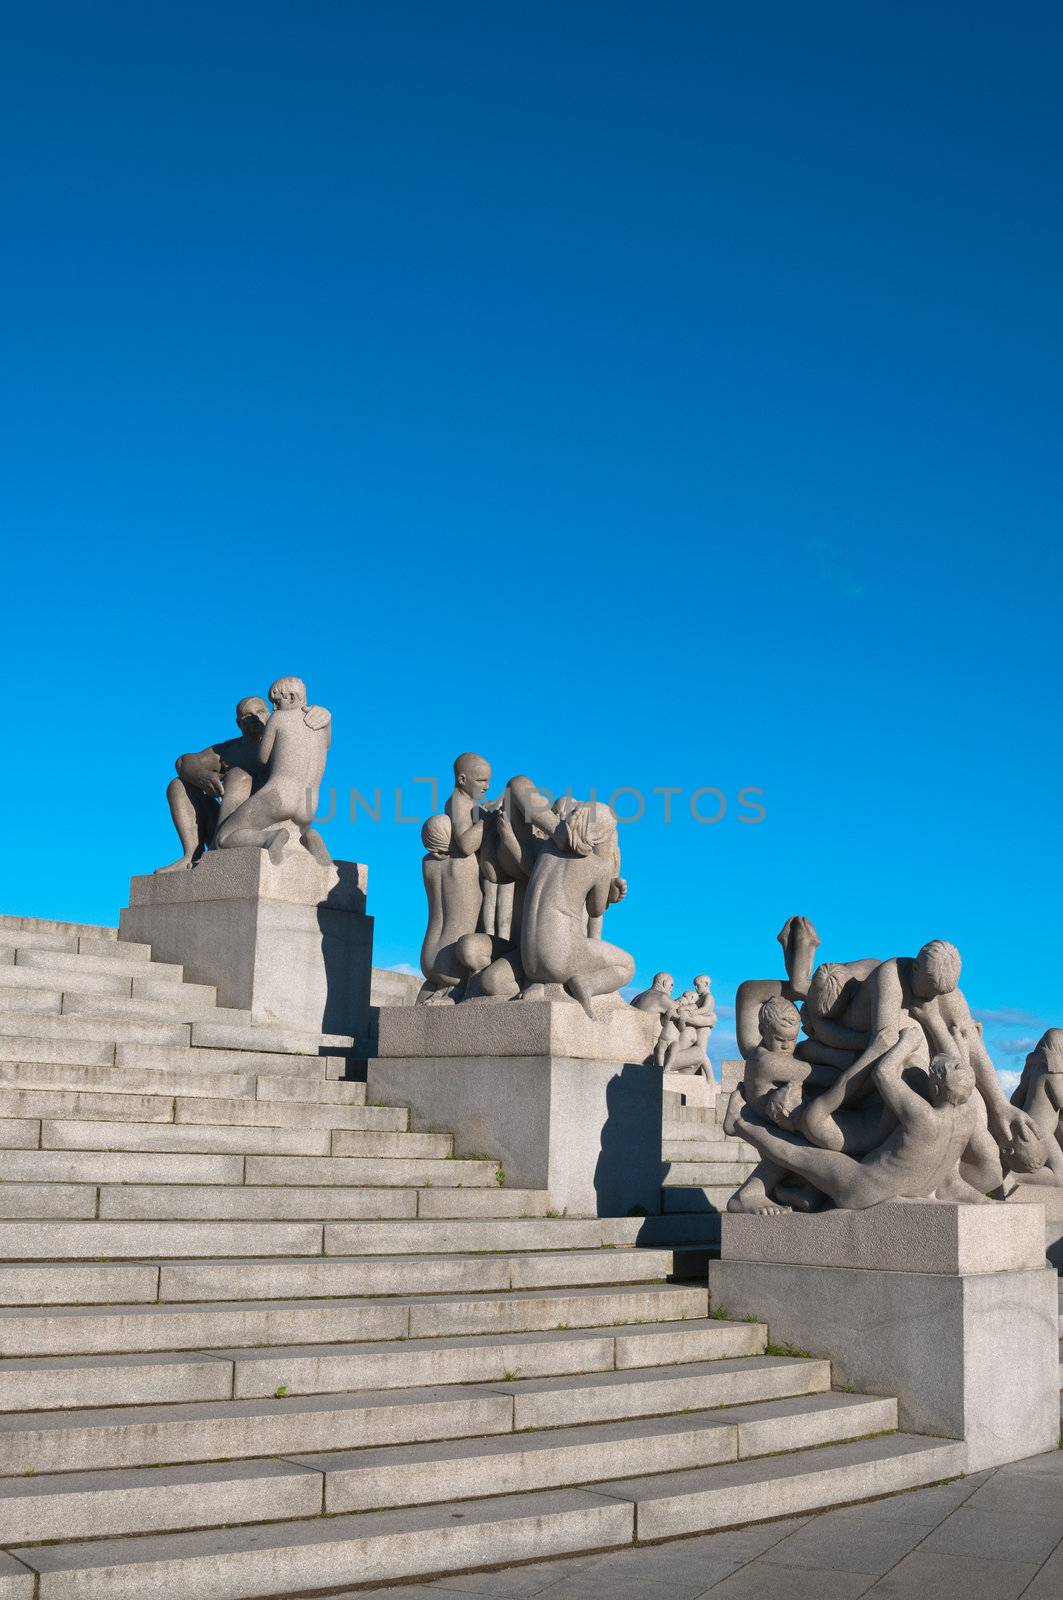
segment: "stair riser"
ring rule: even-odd
[[[542,1559],[578,1551],[603,1549],[629,1544],[634,1534],[631,1505],[575,1493],[559,1496],[561,1508],[529,1518],[519,1514],[465,1527],[461,1522],[422,1531],[406,1529],[376,1536],[332,1528],[328,1540],[288,1544],[281,1537],[254,1551],[199,1550],[180,1556],[112,1565],[100,1551],[87,1551],[85,1568],[71,1573],[47,1570],[47,1552],[25,1555],[27,1562],[43,1567],[38,1600],[141,1600],[156,1592],[171,1600],[249,1600],[336,1588],[337,1584],[369,1584],[421,1574],[453,1571]]]
[[[109,1425],[6,1429],[0,1432],[0,1474],[70,1471],[323,1452],[327,1450],[512,1432],[512,1401],[504,1394],[484,1394],[450,1398],[322,1410],[300,1410],[297,1403],[281,1401],[267,1413],[181,1420],[162,1418],[146,1423],[124,1422]]]
[[[246,1349],[257,1345],[280,1346],[482,1334],[533,1333],[564,1327],[576,1329],[705,1318],[708,1311],[708,1290],[684,1287],[664,1289],[629,1289],[595,1294],[488,1298],[384,1303],[342,1301],[334,1304],[227,1308],[207,1306],[102,1312],[63,1309],[62,1313],[12,1311],[0,1317],[0,1356],[106,1355],[115,1352]]]
[[[101,1219],[155,1220],[264,1219],[289,1220],[350,1219],[397,1220],[416,1218],[418,1190],[401,1188],[379,1189],[251,1187],[234,1184],[226,1186],[122,1185],[102,1187],[98,1201]],[[0,1204],[3,1200],[5,1186],[0,1184]]]
[[[240,1466],[227,1468],[229,1476],[219,1476],[219,1468],[190,1468],[153,1472],[147,1481],[136,1473],[118,1473],[114,1489],[99,1488],[100,1473],[89,1478],[72,1474],[32,1480],[33,1495],[0,1496],[0,1544],[7,1546],[30,1542],[94,1538],[316,1516],[322,1507],[322,1475],[289,1463],[257,1463],[237,1478]]]
[[[210,1358],[199,1360],[168,1357],[152,1363],[84,1369],[45,1368],[35,1371],[20,1371],[9,1363],[0,1363],[0,1412],[59,1411],[80,1408],[224,1400],[232,1397],[232,1364]]]
[[[165,1258],[320,1255],[324,1228],[321,1223],[247,1222],[30,1222],[0,1222],[0,1261],[122,1260],[132,1262]],[[57,1278],[68,1268],[56,1267]]]
[[[282,1384],[290,1394],[338,1393],[363,1388],[384,1389],[470,1383],[500,1383],[523,1379],[613,1371],[624,1364],[616,1358],[619,1341],[614,1335],[596,1335],[589,1329],[585,1337],[494,1344],[458,1349],[397,1349],[393,1351],[359,1352],[356,1348],[312,1357],[273,1351],[235,1358],[235,1398],[259,1398],[273,1395]],[[655,1360],[639,1361],[639,1367],[688,1361],[703,1361],[762,1353],[764,1330],[737,1326],[730,1330],[699,1329],[697,1335],[662,1337],[655,1346]]]

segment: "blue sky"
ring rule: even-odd
[[[1062,1023],[1059,813],[1061,98],[1063,12],[1053,3],[641,3],[515,6],[260,0],[11,7],[1,56],[4,356],[0,385],[8,764],[2,910],[113,922],[130,876],[174,855],[163,793],[176,754],[228,733],[234,700],[294,671],[333,712],[337,815],[323,830],[335,855],[368,861],[381,964],[415,961],[424,923],[417,828],[393,818],[426,814],[427,785],[465,747],[558,789],[643,792],[647,814],[622,830],[629,900],[610,914],[610,936],[635,952],[642,981],[665,965],[683,982],[707,968],[725,1001],[742,978],[777,971],[776,932],[791,911],[813,917],[830,958],[896,954],[946,936],[965,954],[964,986],[1005,1070],[1046,1022]],[[348,820],[350,788],[382,791],[382,821]],[[729,801],[720,822],[695,822],[689,796],[712,786]],[[762,822],[741,823],[740,789],[761,789]]]

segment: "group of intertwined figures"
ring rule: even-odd
[[[818,1210],[831,1204],[858,1209],[896,1198],[977,1201],[1004,1197],[1009,1174],[1027,1183],[1063,1185],[1063,1029],[1049,1029],[1029,1056],[1012,1101],[1008,1101],[959,985],[961,958],[954,945],[934,939],[912,957],[812,965],[820,939],[806,917],[792,917],[780,933],[787,978],[746,981],[736,993],[737,1037],[744,1060],[744,1078],[728,1104],[724,1131],[744,1138],[759,1152],[759,1165],[728,1204],[732,1211]]]
[[[498,800],[485,800],[492,779],[489,762],[469,751],[454,762],[455,785],[443,811],[426,819],[420,835],[426,850],[422,866],[429,918],[420,958],[424,980],[417,1004],[572,998],[593,1018],[594,997],[614,994],[634,976],[634,958],[601,938],[603,913],[627,893],[621,876],[616,814],[606,803],[563,797],[555,801],[523,774],[510,778]]]

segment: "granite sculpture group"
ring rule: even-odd
[[[454,787],[443,812],[429,818],[421,829],[425,851],[422,869],[430,916],[420,957],[425,980],[416,1003],[425,1005],[555,999],[577,1001],[592,1020],[594,998],[615,995],[634,975],[633,957],[600,937],[605,910],[625,897],[627,887],[620,872],[616,814],[599,801],[552,800],[523,775],[511,777],[497,802],[484,801],[491,779],[491,765],[471,751],[454,762]]]
[[[312,826],[331,737],[331,714],[321,706],[308,705],[305,684],[295,676],[279,677],[269,688],[270,707],[256,695],[239,700],[235,717],[241,735],[180,756],[175,763],[177,774],[167,788],[167,798],[183,854],[159,873],[194,867],[206,850],[257,846],[267,849],[275,865],[301,849],[326,868],[332,860],[319,833]]]
[[[1004,1195],[1010,1174],[1032,1185],[1063,1187],[1063,1029],[1049,1029],[1029,1056],[1009,1104],[959,984],[961,958],[953,944],[933,939],[916,956],[814,964],[820,938],[809,919],[794,915],[779,933],[786,976],[745,981],[736,995],[736,1031],[745,1073],[727,1108],[724,1131],[749,1141],[761,1159],[729,1203],[730,1211],[759,1214],[838,1207],[860,1209],[898,1198],[983,1202]],[[522,1001],[577,1002],[593,1023],[624,1003],[618,992],[634,977],[634,958],[601,936],[605,911],[625,897],[616,814],[605,802],[552,798],[523,774],[509,778],[498,800],[488,801],[491,765],[472,751],[454,762],[454,786],[443,811],[428,818],[421,831],[428,921],[421,953],[422,985],[416,1004],[429,1007]],[[259,847],[275,866],[309,857],[326,869],[333,863],[313,822],[331,736],[331,713],[308,703],[303,680],[283,676],[270,685],[269,702],[246,696],[235,707],[239,736],[181,756],[166,794],[183,854],[159,873],[194,867],[206,852]],[[647,1066],[714,1082],[706,1047],[717,1018],[709,976],[702,974],[676,999],[672,975],[662,971],[629,1005],[660,1020]]]
[[[1063,1149],[1059,1142],[1063,1081],[1063,1030],[1050,1030],[1031,1057],[1010,1105],[959,985],[961,958],[953,944],[932,940],[913,957],[823,964],[811,971],[811,957],[820,940],[806,918],[790,918],[779,936],[785,955],[786,979],[749,980],[737,993],[737,1033],[745,1064],[743,1080],[728,1104],[724,1130],[747,1140],[759,1154],[760,1164],[728,1203],[735,1212],[816,1211],[829,1204],[858,1210],[892,1199],[932,1199],[983,1203],[991,1196],[1002,1198],[1009,1173],[1039,1184],[1063,1182]]]

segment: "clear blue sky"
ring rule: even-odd
[[[394,823],[393,787],[403,784],[406,816],[426,813],[414,775],[441,774],[466,746],[556,788],[643,789],[648,814],[623,832],[629,901],[610,915],[611,937],[636,953],[640,976],[710,970],[725,1000],[743,977],[777,971],[776,931],[791,911],[813,917],[830,958],[909,952],[934,935],[960,945],[971,1003],[1003,1018],[986,1030],[1003,1069],[1044,1022],[1062,1023],[1059,834],[1062,9],[1056,4],[885,0],[367,5],[352,0],[41,1],[7,9],[1,57],[4,357],[0,391],[8,693],[2,910],[113,921],[130,876],[174,855],[163,792],[175,754],[229,733],[234,700],[294,671],[334,713],[332,853],[368,861],[379,963],[415,962],[424,920],[416,827]],[[349,787],[383,790],[385,822],[344,820]],[[711,784],[731,801],[719,824],[693,822],[689,794]],[[741,787],[763,789],[764,821],[738,822]],[[653,787],[681,787],[668,826]]]

